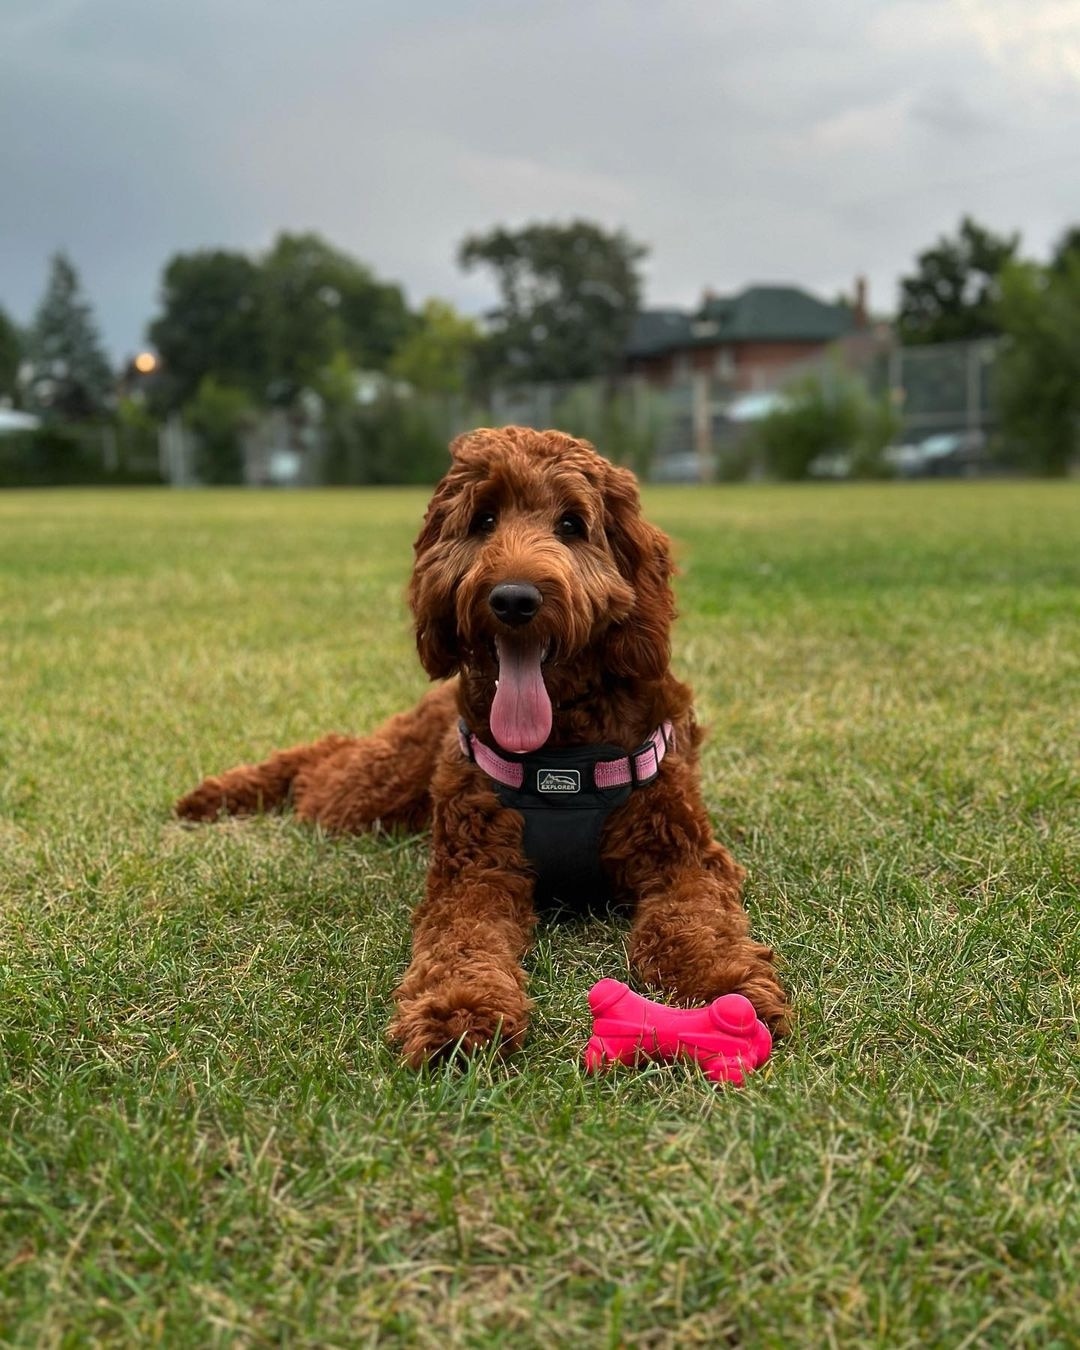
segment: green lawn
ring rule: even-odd
[[[369,727],[422,691],[402,596],[423,495],[409,491],[294,494],[62,492],[0,496],[0,1343],[17,1345],[796,1346],[1076,1346],[1080,1341],[1080,1234],[1077,1001],[1080,990],[1080,717],[1080,485],[993,484],[651,490],[648,511],[676,537],[682,569],[676,656],[712,729],[703,767],[717,830],[747,866],[756,932],[781,950],[798,1012],[796,1032],[743,1090],[717,1090],[685,1064],[585,1079],[578,1069],[592,981],[625,972],[622,924],[600,918],[543,928],[531,965],[536,1010],[527,1047],[515,1061],[416,1076],[400,1068],[382,1035],[426,861],[423,840],[324,839],[282,817],[189,830],[169,821],[170,800],[205,773],[323,731]]]

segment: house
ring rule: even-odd
[[[787,285],[751,285],[733,297],[721,297],[707,291],[697,311],[691,314],[675,309],[645,310],[637,316],[625,351],[626,371],[661,387],[688,382],[693,375],[703,375],[732,394],[770,388],[782,371],[817,355],[831,344],[867,327],[866,286],[861,278],[857,281],[855,305],[824,302],[798,287]]]

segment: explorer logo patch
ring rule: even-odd
[[[580,773],[576,770],[563,770],[539,769],[537,773],[536,788],[538,792],[549,793],[578,793],[580,789]]]

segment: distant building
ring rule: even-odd
[[[626,370],[662,387],[685,382],[696,374],[706,374],[714,384],[727,387],[732,394],[770,388],[781,371],[815,356],[831,344],[851,336],[867,326],[865,282],[858,280],[854,305],[824,302],[798,287],[782,285],[752,285],[733,297],[719,297],[707,290],[696,313],[670,309],[645,310],[637,316],[626,349]]]

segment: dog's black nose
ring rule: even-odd
[[[491,591],[489,597],[490,608],[500,621],[511,626],[521,626],[531,621],[535,616],[542,603],[542,595],[536,587],[528,583],[516,582],[506,582],[495,586]]]

